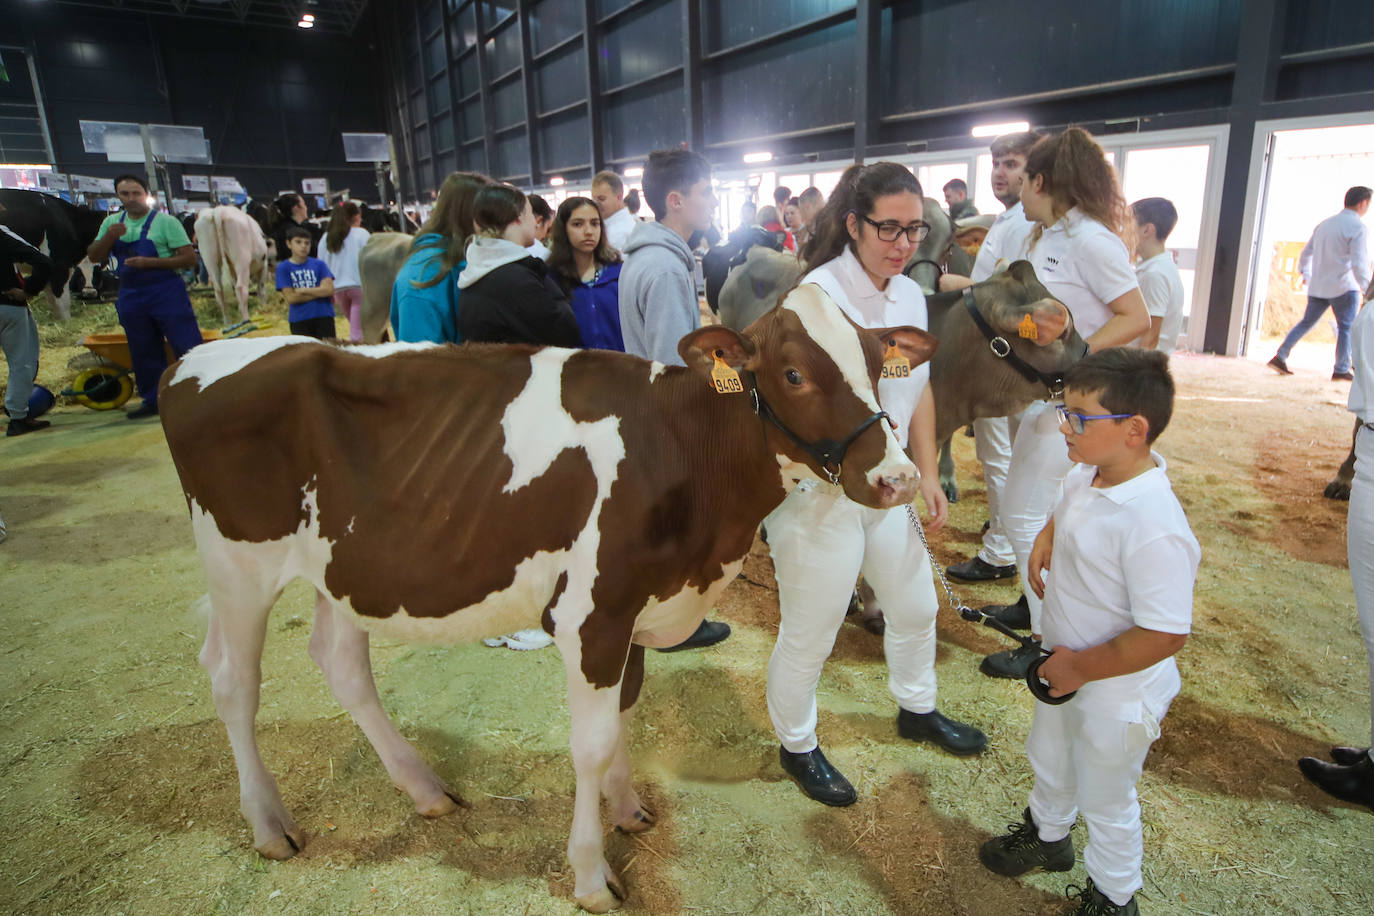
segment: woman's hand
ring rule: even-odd
[[[931,476],[922,476],[919,486],[919,492],[924,499],[929,520],[927,527],[929,531],[937,531],[941,529],[947,520],[949,506],[947,497],[939,484],[938,478]]]

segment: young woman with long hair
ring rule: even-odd
[[[348,317],[351,343],[362,342],[361,306],[362,295],[358,264],[358,256],[370,236],[369,232],[361,227],[361,210],[353,201],[342,201],[334,207],[324,238],[319,241],[317,257],[326,264],[334,278],[333,302],[336,310]]]
[[[782,622],[768,668],[767,699],[770,717],[781,744],[780,761],[809,797],[829,805],[848,805],[858,798],[851,784],[824,758],[817,741],[816,685],[845,614],[856,578],[861,572],[883,606],[886,619],[884,642],[890,688],[898,703],[897,730],[904,739],[930,741],[956,755],[978,754],[987,741],[980,729],[950,720],[936,710],[935,621],[938,604],[927,554],[904,509],[874,510],[849,500],[838,486],[803,481],[765,521],[778,582]],[[920,288],[901,271],[927,232],[920,183],[903,165],[881,162],[847,169],[818,219],[803,258],[812,268],[801,282],[820,285],[843,314],[862,327],[927,326],[926,301]],[[880,379],[878,396],[902,445],[908,447],[921,476],[920,490],[933,530],[943,526],[949,506],[938,482],[934,411],[927,364],[912,367],[909,377]]]
[[[510,185],[492,183],[477,192],[473,208],[476,231],[466,250],[466,263],[457,281],[464,300],[459,316],[459,333],[465,342],[522,343],[567,347],[581,346],[581,336],[566,296],[546,275],[544,263],[526,250],[535,238],[534,217],[527,195]]]
[[[453,172],[443,182],[433,210],[411,245],[409,254],[393,284],[390,311],[392,329],[398,341],[419,342],[461,342],[458,327],[458,277],[464,265],[464,253],[474,230],[474,201],[478,191],[492,182],[486,176],[472,172]]]
[[[624,351],[618,304],[619,278],[622,264],[620,253],[609,245],[596,203],[589,198],[575,196],[564,200],[556,212],[549,238],[548,273],[568,296],[586,347]]]
[[[1048,291],[1068,308],[1074,328],[1087,342],[1090,351],[1129,345],[1151,326],[1129,254],[1135,227],[1115,173],[1100,146],[1083,130],[1072,127],[1060,134],[1041,138],[1028,152],[1020,194],[1026,218],[1039,224],[1031,233],[1027,259]],[[1028,585],[1028,561],[1035,539],[1047,522],[1072,463],[1068,458],[1054,403],[1041,400],[1022,413],[1013,444],[1012,458],[998,513],[1016,556],[1024,594],[1015,604],[985,608],[1007,624],[1039,634],[1041,602]],[[1040,653],[1038,645],[1000,652],[984,659],[980,670],[992,677],[1021,678]]]

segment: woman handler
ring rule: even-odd
[[[157,415],[157,385],[167,365],[164,338],[176,359],[203,340],[183,280],[176,271],[196,267],[196,253],[179,220],[159,212],[150,205],[146,182],[130,173],[116,179],[116,192],[124,206],[120,213],[107,216],[86,253],[93,263],[101,264],[110,259],[121,284],[115,308],[128,340],[138,394],[144,399],[141,406],[127,413],[129,420]]]
[[[843,621],[855,579],[862,572],[888,615],[884,643],[891,692],[898,703],[897,731],[905,739],[931,742],[955,755],[975,755],[984,749],[987,737],[977,728],[948,719],[936,710],[935,621],[938,606],[928,555],[904,508],[873,509],[849,500],[837,486],[803,481],[765,521],[778,583],[781,615],[778,637],[767,671],[767,705],[779,742],[781,764],[810,798],[835,807],[852,804],[858,796],[849,782],[828,762],[818,746],[816,690],[821,670]],[[820,285],[841,312],[861,327],[878,328],[906,325],[924,329],[928,322],[924,294],[901,270],[927,232],[920,183],[903,165],[881,162],[848,168],[819,218],[802,260],[816,266],[801,281]],[[906,377],[879,381],[879,402],[895,425],[898,441],[909,449],[921,476],[920,491],[935,530],[944,523],[949,506],[937,482],[934,404],[927,365],[920,365]]]

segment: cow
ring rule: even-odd
[[[394,782],[430,817],[450,813],[461,801],[402,737],[381,708],[368,661],[369,632],[410,640],[467,641],[540,625],[554,637],[566,669],[576,790],[568,856],[576,875],[576,902],[594,913],[613,909],[625,891],[604,857],[599,804],[604,793],[617,827],[635,833],[654,823],[632,787],[626,732],[644,675],[643,649],[676,645],[693,631],[742,566],[759,524],[798,479],[829,479],[860,504],[884,509],[911,503],[918,479],[875,398],[886,347],[896,346],[913,365],[927,360],[936,346],[932,336],[908,326],[865,332],[848,320],[817,286],[807,284],[743,334],[716,325],[699,328],[678,343],[685,366],[672,367],[616,352],[503,345],[392,344],[341,349],[299,336],[228,340],[198,346],[162,376],[158,404],[208,584],[209,629],[200,655],[239,770],[242,807],[262,856],[287,859],[306,843],[256,750],[253,722],[258,707],[261,652],[269,611],[289,580],[305,577],[317,590],[310,650],[336,697],[368,736]]]
[[[236,295],[242,322],[249,321],[248,299],[250,283],[256,282],[259,303],[265,303],[268,278],[268,246],[262,231],[255,221],[240,209],[232,206],[218,206],[201,210],[196,216],[194,226],[199,250],[223,320],[227,325],[226,290],[232,286]]]
[[[0,221],[29,243],[40,249],[53,260],[54,266],[49,292],[59,319],[66,320],[72,317],[68,281],[74,268],[80,268],[85,276],[85,285],[92,286],[91,267],[85,251],[94,240],[106,215],[99,211],[73,205],[55,196],[33,191],[13,189],[0,189],[0,203],[6,209]]]
[[[377,343],[382,341],[389,318],[392,288],[397,275],[408,256],[413,237],[402,233],[386,232],[371,235],[359,255],[359,274],[363,300],[361,311],[364,343]]]

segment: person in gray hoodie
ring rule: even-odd
[[[700,326],[700,311],[694,281],[694,256],[687,240],[696,232],[708,230],[717,201],[712,189],[709,162],[698,153],[681,149],[652,151],[645,165],[642,183],[644,199],[658,220],[639,223],[633,230],[623,250],[625,259],[620,278],[618,302],[625,352],[670,365],[685,365],[676,348],[681,338]],[[693,635],[679,645],[659,650],[664,652],[710,646],[729,637],[729,624],[705,619]]]
[[[534,216],[526,196],[515,187],[494,183],[479,190],[473,203],[477,233],[468,245],[465,264],[457,282],[462,294],[462,306],[457,317],[460,339],[471,342],[518,343],[564,347],[580,347],[582,337],[565,293],[547,278],[543,261],[530,255],[527,249],[534,236]]]

